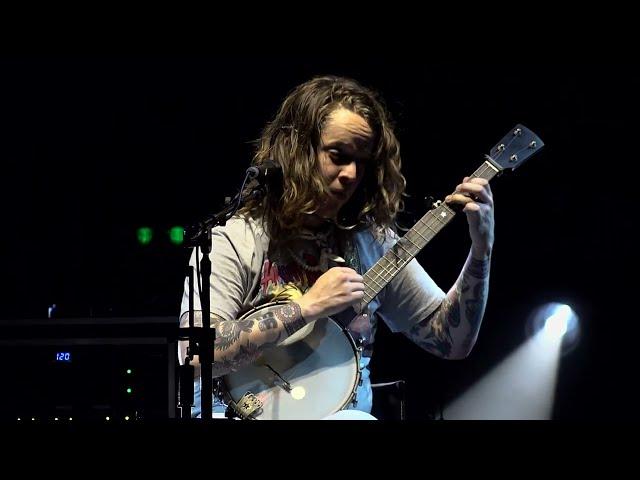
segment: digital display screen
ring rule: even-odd
[[[57,362],[63,362],[70,363],[71,361],[71,352],[56,352],[56,357],[55,357]]]

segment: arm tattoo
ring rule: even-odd
[[[447,357],[450,352],[452,342],[449,331],[445,323],[445,316],[442,312],[452,307],[451,303],[446,297],[443,302],[437,310],[426,319],[413,326],[408,335],[410,339],[423,349],[432,352],[441,357]]]
[[[478,279],[486,279],[489,274],[489,269],[490,263],[488,259],[480,260],[471,257],[469,266],[466,272],[471,276]]]
[[[254,362],[260,355],[260,350],[256,344],[248,343],[246,346],[240,345],[237,355],[232,359],[225,359],[214,361],[213,366],[213,376],[215,377],[223,375],[231,371],[236,371],[242,365]]]
[[[473,295],[465,301],[466,317],[473,328],[478,323],[479,323],[482,317],[487,294],[484,292],[488,285],[484,282],[480,282],[473,287]]]
[[[286,331],[289,336],[304,327],[307,324],[302,316],[300,306],[296,303],[292,302],[284,306],[280,310],[275,312],[278,318],[284,325]]]
[[[250,333],[255,320],[249,319],[244,320],[228,321],[218,321],[215,344],[215,349],[223,351],[228,349],[231,346],[238,341],[242,332]]]
[[[266,331],[272,329],[277,328],[277,320],[272,312],[267,312],[264,316],[259,319],[258,324],[260,331]]]
[[[463,358],[468,354],[475,343],[483,316],[487,300],[490,259],[478,260],[470,256],[460,276],[439,307],[426,319],[412,327],[407,336],[422,348],[444,358]]]
[[[461,319],[459,298],[460,299],[463,293],[467,291],[469,287],[463,279],[460,286],[456,286],[451,299],[447,298],[443,306],[441,322],[447,319],[450,326],[456,329],[460,324]]]
[[[241,319],[231,320],[226,320],[219,316],[211,313],[211,326],[216,332],[214,346],[214,353],[213,374],[215,378],[236,370],[257,360],[265,349],[275,346],[283,339],[304,327],[306,323],[301,314],[300,306],[296,303],[288,303],[281,306],[264,310],[259,310]],[[201,326],[201,316],[198,322]]]
[[[464,303],[464,311],[465,317],[468,323],[468,333],[463,340],[464,345],[472,344],[477,334],[483,317],[488,295],[488,286],[490,263],[489,259],[478,260],[472,257],[467,268],[463,273],[461,282],[463,286],[459,296],[459,301]]]

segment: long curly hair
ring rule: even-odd
[[[400,146],[393,131],[389,113],[377,93],[361,85],[353,79],[334,76],[324,76],[311,79],[292,90],[283,102],[274,119],[266,125],[258,142],[252,165],[258,166],[268,161],[276,162],[282,169],[282,185],[270,186],[270,191],[263,198],[249,198],[239,213],[262,218],[271,240],[277,242],[288,238],[305,224],[305,214],[314,214],[328,190],[319,166],[318,155],[323,128],[330,114],[338,108],[345,108],[363,117],[372,129],[374,142],[373,157],[367,163],[364,178],[351,198],[338,214],[337,225],[345,229],[374,227],[376,231],[382,232],[389,228],[395,229],[396,214],[403,209],[402,198],[406,184],[401,168]]]

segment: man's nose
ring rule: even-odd
[[[342,183],[350,184],[356,181],[358,173],[358,167],[355,160],[349,163],[342,166],[340,173],[339,178]]]

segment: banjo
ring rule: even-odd
[[[308,324],[276,346],[266,350],[256,362],[235,372],[225,375],[221,380],[221,391],[223,398],[241,419],[281,420],[292,419],[356,418],[359,411],[346,409],[357,406],[357,392],[361,376],[360,364],[362,345],[354,339],[346,328],[345,315],[352,319],[356,312],[350,308],[336,316],[324,318]],[[382,290],[453,218],[456,212],[440,200],[409,230],[363,275],[365,287],[364,298],[357,310],[366,314],[366,307]],[[484,162],[470,177],[490,180],[505,170],[514,170],[545,145],[537,135],[519,123],[491,149]],[[244,314],[241,319],[260,311],[278,308],[285,302],[266,303]]]

